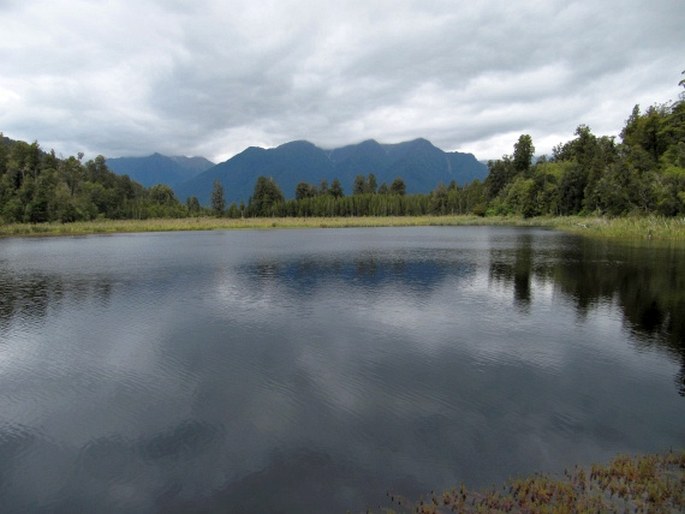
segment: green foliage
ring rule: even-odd
[[[244,206],[241,205],[240,208],[234,201],[229,207],[226,213],[226,217],[233,219],[238,219],[243,217]]]
[[[245,213],[249,217],[279,216],[284,217],[350,217],[373,216],[421,216],[431,214],[466,214],[477,210],[484,212],[484,185],[478,181],[462,188],[453,183],[448,187],[440,185],[429,195],[418,194],[406,196],[403,179],[397,178],[390,188],[374,193],[361,193],[346,197],[338,194],[339,181],[335,180],[327,194],[309,194],[311,185],[303,183],[296,189],[296,198],[285,202],[281,195],[277,195],[263,202],[257,201],[263,191],[271,187],[279,188],[272,180],[260,176],[255,187],[255,192]]]
[[[158,204],[163,205],[167,205],[171,206],[176,205],[178,201],[172,189],[168,185],[162,184],[152,185],[148,191],[148,193],[152,201]]]
[[[318,193],[316,186],[303,182],[297,184],[295,191],[295,199],[300,200],[306,198],[310,198],[316,196]]]
[[[340,198],[344,196],[344,191],[342,186],[340,182],[337,178],[335,178],[332,183],[329,192],[329,194],[335,198]]]
[[[212,210],[215,215],[219,217],[223,215],[225,207],[225,201],[224,190],[223,186],[219,180],[215,180],[213,184],[212,192],[211,197],[211,204]]]
[[[373,194],[377,193],[378,188],[376,176],[372,173],[369,173],[367,177],[360,175],[356,175],[353,185],[353,195]]]
[[[127,176],[116,175],[107,168],[104,157],[100,156],[83,164],[81,155],[58,159],[53,151],[45,153],[36,142],[30,144],[20,141],[4,140],[0,147],[0,223],[25,222],[29,223],[86,221],[98,218],[121,219],[125,218],[182,217],[187,215],[188,209],[180,204],[171,189],[165,185],[157,185],[147,190]]]
[[[555,147],[550,158],[541,158],[533,165],[535,148],[530,134],[522,134],[513,146],[513,154],[488,162],[489,174],[484,182],[475,181],[465,186],[438,184],[430,194],[407,194],[404,180],[399,176],[389,185],[378,185],[374,173],[355,176],[352,196],[346,196],[337,177],[330,186],[324,179],[319,186],[303,182],[296,186],[294,199],[288,201],[272,178],[259,177],[247,206],[232,204],[226,212],[223,188],[218,180],[213,186],[210,206],[214,215],[232,218],[285,216],[299,217],[408,216],[461,214],[534,216],[591,214],[613,216],[654,214],[673,217],[685,215],[685,97],[684,93],[676,103],[651,106],[643,113],[635,106],[621,131],[619,144],[613,137],[594,135],[587,125],[578,125],[573,139]],[[62,159],[41,150],[37,142],[31,144],[0,138],[0,223],[70,222],[103,218],[111,219],[198,216],[205,212],[193,196],[182,206],[169,186],[159,184],[146,189],[126,176],[119,176],[109,171],[103,156],[82,163],[83,154]]]
[[[503,156],[502,160],[489,161],[488,163],[489,173],[485,181],[488,201],[494,199],[504,189],[505,185],[513,179],[516,174],[514,166],[509,156]]]
[[[540,213],[536,206],[536,182],[531,178],[525,178],[519,175],[514,181],[510,183],[506,189],[505,196],[505,200],[512,210],[512,211],[525,217],[531,217]]]
[[[197,197],[195,196],[189,196],[186,201],[186,207],[190,216],[196,216],[200,214],[202,210],[201,206]]]
[[[249,201],[247,210],[249,216],[267,217],[280,215],[281,209],[281,205],[284,201],[284,195],[273,179],[262,176],[260,176],[255,185],[254,192]]]
[[[653,213],[665,216],[677,216],[685,214],[685,179],[682,171],[685,167],[685,97],[678,102],[648,108],[645,113],[641,113],[639,106],[635,106],[620,135],[621,143],[617,144],[613,137],[594,135],[588,126],[582,124],[576,129],[574,139],[555,147],[550,160],[541,159],[534,165],[530,165],[534,147],[529,135],[521,135],[514,147],[514,154],[488,163],[490,172],[485,182],[485,196],[487,200],[487,213],[501,215],[516,214],[525,216],[550,215],[600,214],[612,216]]]
[[[373,194],[377,192],[377,181],[375,175],[371,172],[367,177],[365,192],[366,193]]]
[[[527,134],[524,134],[519,137],[518,141],[514,146],[513,162],[514,170],[518,173],[525,173],[529,171],[534,154],[535,148],[534,148],[531,136]]]
[[[406,193],[406,186],[403,179],[399,177],[397,177],[390,186],[389,191],[392,195],[393,194],[404,196]]]
[[[325,195],[329,194],[329,187],[328,183],[326,179],[322,179],[319,186],[318,190],[318,194]]]
[[[363,175],[356,175],[353,185],[353,195],[360,195],[365,193],[366,187],[366,181]]]

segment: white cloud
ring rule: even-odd
[[[585,122],[600,134],[617,134],[634,103],[649,104],[676,98],[683,61],[685,7],[680,0],[609,2],[454,2],[445,0],[321,2],[298,0],[260,2],[207,0],[190,4],[176,1],[62,1],[0,4],[0,23],[4,35],[0,44],[0,130],[10,137],[35,140],[62,153],[102,153],[110,157],[159,151],[170,154],[200,154],[222,160],[250,145],[271,146],[295,139],[307,139],[327,147],[357,142],[370,137],[389,143],[424,136],[446,150],[470,151],[483,160],[509,153],[518,133],[531,133],[540,152],[550,151],[549,142],[568,139],[577,125]]]

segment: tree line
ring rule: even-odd
[[[643,114],[636,105],[620,134],[621,141],[617,142],[614,137],[594,135],[589,127],[581,125],[575,130],[575,138],[554,148],[550,158],[543,157],[533,164],[533,143],[529,135],[521,135],[514,147],[514,154],[489,163],[489,173],[485,183],[486,214],[520,214],[524,216],[549,215],[596,214],[614,216],[633,214],[656,214],[666,216],[685,215],[685,100],[671,105],[650,106]]]
[[[619,136],[596,136],[587,125],[579,125],[571,141],[557,145],[550,156],[535,157],[534,143],[530,135],[522,134],[513,146],[513,154],[488,162],[489,174],[483,182],[476,180],[466,185],[438,184],[429,194],[407,194],[404,180],[399,176],[390,184],[378,184],[373,172],[357,175],[348,196],[338,179],[314,184],[302,182],[296,186],[293,199],[288,200],[272,177],[257,177],[253,193],[246,203],[226,205],[223,187],[219,181],[214,182],[209,206],[203,207],[195,196],[182,203],[169,186],[161,184],[146,188],[127,177],[110,172],[102,155],[83,163],[83,154],[62,159],[41,149],[37,142],[31,144],[0,137],[0,222],[67,222],[99,218],[132,219],[210,215],[232,217],[386,216],[464,214],[521,216],[591,214],[615,216],[630,214],[653,214],[675,216],[685,215],[685,92],[677,102],[651,106],[643,112],[635,105]]]
[[[223,187],[219,181],[214,182],[211,200],[211,210],[213,214],[232,218],[249,217],[308,217],[361,216],[395,216],[437,214],[464,214],[476,211],[477,204],[482,201],[484,188],[480,181],[475,181],[466,186],[459,186],[453,181],[447,186],[440,184],[429,194],[406,194],[406,186],[403,179],[398,177],[389,185],[383,183],[378,186],[373,172],[366,175],[359,175],[354,179],[352,195],[346,195],[338,179],[334,179],[329,187],[326,179],[318,185],[301,182],[296,186],[294,199],[286,200],[284,194],[273,178],[261,176],[257,179],[253,193],[247,203],[232,203],[227,209],[225,205]]]
[[[116,219],[141,219],[157,217],[185,217],[190,211],[188,207],[180,203],[169,186],[161,184],[146,188],[124,175],[118,175],[109,170],[102,155],[83,163],[83,153],[63,159],[57,157],[54,151],[46,152],[41,149],[37,142],[31,143],[6,139],[0,133],[0,223],[23,222],[35,223],[55,221],[68,222],[105,218]]]
[[[513,153],[488,162],[489,173],[484,182],[476,181],[464,186],[454,183],[437,185],[431,193],[407,195],[403,180],[399,177],[389,186],[385,184],[378,186],[374,174],[356,176],[351,196],[346,196],[336,178],[330,188],[324,180],[319,186],[303,183],[297,184],[294,200],[286,200],[274,180],[261,176],[247,205],[232,205],[225,214],[232,217],[277,216],[393,216],[434,214],[519,215],[523,216],[592,214],[614,216],[633,214],[655,214],[665,216],[685,215],[685,92],[677,102],[651,106],[643,113],[636,104],[617,140],[612,136],[596,136],[587,125],[578,125],[573,139],[554,148],[551,156],[535,157],[534,143],[530,135],[522,134],[513,146]],[[223,205],[213,204],[214,213],[224,214]],[[214,189],[222,187],[217,181]]]

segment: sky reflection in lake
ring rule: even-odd
[[[0,241],[0,498],[7,511],[74,510],[289,512],[355,511],[384,501],[388,489],[412,496],[460,483],[485,486],[523,472],[558,471],[569,465],[607,460],[617,452],[645,452],[685,446],[683,317],[685,312],[685,254],[682,249],[631,248],[594,242],[543,230],[500,228],[396,228],[148,234],[99,237]]]

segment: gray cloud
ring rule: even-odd
[[[294,139],[307,139],[323,146],[343,145],[372,137],[387,143],[425,136],[443,149],[469,151],[484,159],[508,153],[519,133],[530,132],[539,151],[549,151],[554,144],[571,137],[576,125],[586,122],[598,134],[617,134],[635,102],[644,105],[676,99],[683,62],[685,7],[680,0],[641,1],[458,2],[438,0],[320,2],[292,0],[260,2],[208,0],[193,2],[150,0],[138,2],[81,0],[25,3],[0,1],[0,21],[4,35],[0,44],[0,130],[10,137],[33,140],[67,155],[81,150],[111,156],[147,154],[156,151],[171,154],[199,154],[222,160],[250,145],[272,146]]]

